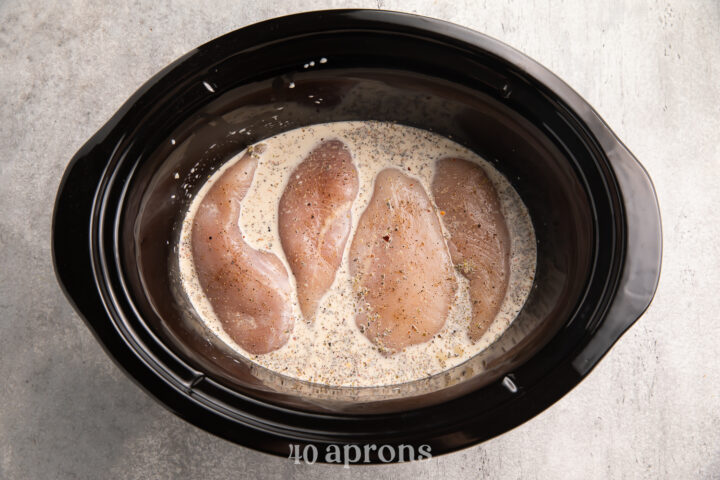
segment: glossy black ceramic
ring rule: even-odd
[[[437,20],[384,11],[346,10],[300,14],[267,21],[230,33],[192,51],[149,80],[74,157],[62,180],[54,213],[53,250],[57,276],[73,304],[111,356],[131,377],[172,411],[196,425],[239,444],[286,456],[289,443],[322,445],[352,443],[430,445],[434,455],[462,448],[495,436],[538,414],[575,386],[649,305],[657,285],[661,260],[661,225],[654,189],[644,169],[584,100],[550,72],[515,50],[481,34]],[[372,119],[394,122],[440,132],[492,161],[517,189],[530,211],[538,242],[537,273],[531,295],[510,329],[492,347],[465,363],[433,377],[390,387],[336,388],[293,380],[255,365],[227,349],[203,328],[179,285],[176,246],[180,224],[191,197],[211,171],[251,143],[299,126],[331,121]]]

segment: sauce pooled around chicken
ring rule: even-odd
[[[353,387],[397,384],[435,375],[462,363],[484,350],[506,330],[527,299],[533,283],[536,255],[534,231],[527,209],[506,178],[475,153],[438,134],[392,123],[365,121],[311,125],[275,135],[237,155],[209,178],[192,201],[184,221],[178,251],[182,284],[203,325],[236,353],[269,370],[312,383]],[[180,189],[195,178],[193,172],[174,174]]]

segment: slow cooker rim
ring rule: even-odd
[[[138,319],[142,318],[132,301],[122,275],[118,249],[120,214],[117,214],[113,227],[113,239],[112,244],[115,248],[109,256],[104,250],[104,241],[97,242],[100,274],[96,280],[104,285],[105,294],[112,298],[111,303],[116,306],[116,315],[123,320],[122,323],[127,330],[125,335],[138,355],[148,357],[145,349],[137,347],[135,333],[118,303],[118,298],[123,298],[123,303],[130,306],[131,314]],[[602,287],[603,291],[593,309],[595,313],[591,314],[591,318],[601,320],[603,312],[611,298],[618,281],[617,268],[623,257],[617,257],[615,245],[623,243],[622,228],[613,231],[609,234],[617,240],[612,244],[610,255],[612,266],[610,275],[603,278],[604,283]],[[273,410],[278,409],[293,416],[301,411],[303,416],[309,415],[315,418],[321,417],[334,419],[339,418],[347,420],[352,419],[367,418],[367,415],[343,413],[331,413],[325,414],[315,411],[301,410],[292,410],[280,405],[257,399],[252,399],[258,403]],[[215,391],[219,385],[227,392],[241,397],[245,400],[249,399],[245,394],[237,392],[228,386],[224,385],[221,379],[214,378],[210,375],[197,371],[188,390],[198,392],[204,383],[215,383]],[[607,160],[602,151],[594,141],[592,134],[585,129],[582,123],[578,122],[576,127],[588,135],[586,141],[592,144],[596,159],[603,166],[607,166],[602,162]],[[613,192],[618,192],[611,168],[607,168],[604,176],[601,176],[605,190],[609,197],[613,197]],[[156,364],[160,375],[168,381],[174,381],[179,385],[183,385],[182,379],[175,376],[173,371],[164,370],[162,364]],[[575,317],[581,305],[583,305],[588,294],[588,284],[575,306],[571,318]],[[259,49],[268,44],[298,39],[294,36],[284,36],[278,39],[252,47],[252,50]],[[582,169],[576,166],[575,171],[584,187],[588,189],[588,182]],[[114,175],[124,159],[120,158],[116,164],[116,168],[109,172],[110,178],[105,186],[109,188],[113,182]],[[125,182],[123,186],[123,192],[117,200],[117,210],[122,211],[125,192],[129,182]],[[120,296],[113,294],[113,283],[119,280],[124,290]],[[588,198],[593,212],[593,218],[597,226],[597,210],[594,199],[590,194]],[[593,252],[594,263],[587,282],[589,285],[595,276],[597,252]],[[212,407],[216,400],[205,391],[203,397],[207,406]],[[144,329],[166,350],[165,346],[147,326],[141,322]],[[300,433],[304,439],[317,439],[307,428]],[[174,356],[190,370],[196,369],[175,353]],[[108,259],[112,259],[114,274],[108,273],[109,263]],[[529,386],[525,385],[524,389],[529,389],[533,386],[541,383],[542,378],[536,378],[534,385]],[[273,422],[269,422],[262,425],[267,429],[274,430]],[[540,82],[540,86],[547,89],[545,96],[553,92]],[[297,430],[285,424],[286,430],[290,430],[298,434]],[[622,203],[610,204],[611,211],[614,207],[619,207]],[[103,225],[103,215],[100,215],[98,225]],[[334,29],[331,31],[345,33],[345,29]],[[566,108],[570,118],[574,118],[573,112]],[[308,32],[299,36],[311,36],[314,32]],[[453,425],[446,423],[445,428],[452,429]],[[114,208],[115,202],[109,201],[110,208]],[[241,421],[249,422],[246,417],[241,416]],[[209,69],[218,62],[208,63]],[[382,33],[383,29],[379,28],[374,33]],[[597,236],[593,247],[597,250]],[[127,173],[127,179],[131,178],[133,174]],[[122,152],[127,152],[128,148],[122,148]],[[388,33],[397,34],[393,29]],[[476,393],[482,390],[481,388],[471,393]],[[375,414],[376,417],[388,414]],[[131,169],[137,168],[137,163]],[[105,212],[100,207],[99,212]],[[242,53],[237,51],[233,55]],[[545,374],[550,375],[551,371]]]
[[[106,285],[105,292],[112,292],[113,288],[112,283],[119,281],[123,290],[119,295],[111,294],[113,305],[118,305],[117,298],[123,298],[125,303],[130,307],[130,314],[139,319],[142,318],[131,299],[131,293],[127,287],[122,274],[121,275],[122,267],[119,258],[118,246],[119,244],[119,227],[120,215],[115,216],[114,231],[114,239],[111,244],[115,247],[112,253],[114,257],[114,271],[118,272],[111,279],[108,270],[107,262],[104,260],[108,257],[104,250],[104,245],[102,241],[98,242],[99,248],[98,257],[103,259],[100,263],[103,267],[98,270],[102,271],[103,275],[98,277],[98,282],[102,281]],[[185,361],[179,355],[174,354],[178,361],[183,362],[188,369],[195,372],[193,375],[193,388],[197,388],[199,382],[203,380],[203,376],[222,384],[224,383],[221,379],[216,379],[209,375],[202,373],[190,364]],[[604,292],[600,295],[600,299],[595,307],[595,311],[602,311],[602,306],[607,302],[613,291],[614,285],[608,286],[607,282],[612,283],[614,278],[612,274],[608,278],[603,286]],[[616,238],[616,242],[612,244],[610,254],[611,262],[614,268],[621,263],[621,257],[616,259],[615,252],[616,252],[615,243],[622,244],[622,229],[610,233],[611,237]],[[617,192],[617,186],[613,179],[611,169],[606,169],[605,175],[601,177],[606,192],[609,192],[607,196],[612,197],[612,192]],[[132,177],[132,173],[128,173],[125,177],[129,180],[123,184],[123,190],[120,196],[117,200],[117,210],[122,212],[124,197],[129,182]],[[579,177],[582,184],[588,189],[588,183],[584,171],[573,162],[570,162],[575,166],[574,170]],[[588,294],[587,285],[585,291],[578,300],[571,317],[575,316],[580,305],[584,303]],[[587,198],[593,210],[593,218],[597,224],[597,209],[595,204],[595,200],[592,195]],[[594,145],[595,157],[598,161],[606,160],[601,149]],[[145,324],[141,322],[144,329],[157,341],[162,345],[162,341],[158,340],[155,334]],[[578,123],[577,128],[583,130],[587,135],[586,141],[593,143],[592,134],[584,131],[582,123]],[[588,285],[595,276],[596,265],[594,265],[589,276]],[[108,188],[112,182],[117,169],[111,171],[110,175],[110,179],[107,183]],[[283,36],[282,41],[292,41],[297,38],[293,36],[289,37]],[[252,50],[258,49],[267,44],[262,42],[259,46],[253,46]],[[122,165],[123,158],[120,158],[115,166],[118,168]],[[619,203],[610,205],[611,210],[620,205]],[[131,147],[126,147],[121,150],[123,154]],[[593,317],[602,317],[602,314],[594,313]],[[281,40],[271,40],[268,44],[276,43]],[[168,379],[168,372],[164,372],[162,376]],[[128,321],[123,321],[127,329],[128,327]],[[300,36],[311,36],[310,32]],[[103,225],[102,217],[101,215],[99,224]],[[593,252],[593,257],[596,257],[597,252]],[[140,350],[139,355],[146,355]],[[131,169],[135,170],[137,163]],[[277,405],[270,403],[273,407],[277,407]],[[398,32],[390,31],[393,35]],[[210,63],[207,65],[214,65],[217,63]],[[115,203],[110,202],[112,208]],[[593,246],[597,251],[597,244]],[[383,32],[379,28],[377,32]],[[369,389],[374,387],[363,387]],[[568,113],[572,113],[568,108]],[[346,413],[344,416],[351,415]],[[341,30],[335,29],[336,32]],[[612,211],[610,216],[613,216]]]

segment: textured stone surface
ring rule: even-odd
[[[573,1],[446,2],[429,0],[401,3],[378,1],[213,2],[212,7],[192,1],[164,2],[137,1],[125,6],[101,6],[104,2],[71,1],[38,3],[9,0],[0,3],[0,349],[3,385],[0,389],[0,479],[69,478],[269,478],[446,478],[487,476],[493,478],[718,478],[720,474],[720,249],[717,207],[720,203],[720,4],[716,1],[603,2],[605,7]],[[59,292],[52,270],[49,245],[51,207],[60,177],[71,156],[147,78],[183,53],[223,33],[263,19],[299,11],[344,6],[396,9],[442,18],[485,32],[532,56],[562,77],[593,105],[650,171],[657,188],[664,222],[665,249],[663,275],[654,304],[582,384],[547,411],[513,431],[479,446],[418,464],[350,468],[299,465],[227,443],[186,424],[154,402],[115,367]]]

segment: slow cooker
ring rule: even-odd
[[[591,107],[565,83],[535,61],[487,36],[443,21],[400,13],[371,10],[337,10],[304,13],[266,21],[234,31],[191,51],[147,81],[73,157],[61,182],[53,216],[52,243],[56,275],[69,300],[116,363],[160,403],[192,424],[241,445],[283,456],[310,445],[319,450],[329,445],[379,445],[425,447],[435,455],[470,446],[512,429],[553,404],[582,380],[649,305],[658,283],[661,261],[661,224],[656,197],[649,175]],[[346,120],[380,120],[426,129],[451,138],[492,162],[511,182],[529,209],[537,239],[537,272],[529,298],[509,329],[489,348],[457,367],[418,381],[383,387],[342,388],[303,382],[266,369],[234,353],[203,327],[179,283],[177,245],[181,222],[192,196],[215,168],[251,144],[281,132],[311,124]],[[372,450],[368,462],[387,461]],[[323,97],[322,105],[311,101],[310,94]]]

